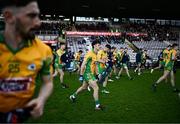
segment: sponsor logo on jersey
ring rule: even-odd
[[[35,69],[36,71],[36,65],[35,64],[32,64],[28,65],[28,70],[34,71]]]
[[[32,83],[32,78],[7,78],[3,79],[0,79],[0,92],[12,92],[25,91],[29,88],[30,84],[31,81]]]

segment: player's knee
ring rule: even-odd
[[[87,89],[87,85],[83,85],[82,88],[83,90]]]
[[[94,85],[94,89],[93,87],[94,91],[98,91],[99,89],[98,85]]]

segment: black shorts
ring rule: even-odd
[[[5,113],[1,113],[0,111],[0,123],[22,123],[26,121],[30,116],[30,111],[33,109],[31,108],[28,108],[24,109],[18,109]]]

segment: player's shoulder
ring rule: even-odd
[[[99,50],[97,54],[99,54],[99,55],[104,53],[104,51],[103,50]]]
[[[176,54],[178,52],[174,49],[172,49],[172,53]]]
[[[85,54],[88,55],[92,54],[92,51],[90,50]]]
[[[86,55],[86,56],[90,56],[97,55],[91,50],[87,52]]]
[[[60,47],[59,49],[56,50],[56,53],[62,52],[61,51]]]
[[[51,50],[51,48],[49,46],[42,42],[43,41],[38,38],[35,38],[33,42],[35,43],[37,48],[42,52],[52,51]]]

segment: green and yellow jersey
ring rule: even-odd
[[[174,63],[177,58],[177,51],[173,49],[171,49],[168,54],[165,62],[166,62],[165,65],[165,69],[171,71],[173,69]]]
[[[43,75],[51,75],[53,70],[52,69],[52,61],[53,57],[51,49],[41,41],[40,40],[36,38],[32,41],[28,41],[24,42],[24,46],[20,49],[18,50],[14,50],[4,42],[4,38],[1,34],[0,37],[0,54],[0,67],[0,112],[6,112],[19,108],[23,108],[32,97],[34,95],[34,91],[36,86],[35,78],[36,78],[38,74]]]
[[[79,62],[80,60],[81,54],[78,52],[74,54],[74,60]]]
[[[123,51],[119,51],[117,54],[117,58],[120,63],[122,60],[122,59],[124,52]]]
[[[107,53],[102,50],[100,50],[97,55],[97,61],[101,60],[106,61],[107,59]],[[105,68],[105,63],[99,62],[98,63],[98,73],[101,74]]]
[[[61,56],[66,52],[64,50],[60,49],[59,48],[56,52],[59,58],[58,59],[59,64],[62,64],[62,62],[60,58],[61,58]]]
[[[141,63],[145,63],[147,58],[147,53],[144,53],[143,51],[142,56],[141,61],[142,59]]]
[[[163,57],[162,55],[163,59],[164,62],[168,61],[169,58],[168,57],[170,51],[167,49],[166,48],[163,52]]]
[[[114,51],[113,54],[114,61],[116,62],[118,56],[118,52],[116,51]]]
[[[87,81],[92,80],[96,80],[95,76],[96,70],[97,69],[96,66],[97,58],[97,54],[92,50],[88,52],[87,53],[84,58],[84,62],[86,63],[84,72],[83,76],[86,82]]]
[[[55,66],[56,69],[62,69],[63,65],[62,66],[61,56],[66,52],[64,50],[60,49],[59,48],[56,52]]]
[[[107,53],[102,50],[100,50],[97,55],[97,59],[98,61],[101,60],[105,61],[107,58]],[[100,67],[103,68],[105,68],[105,63],[100,63]]]

